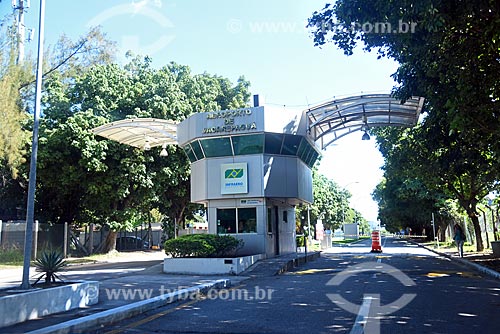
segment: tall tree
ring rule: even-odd
[[[323,222],[325,229],[335,229],[340,227],[344,221],[351,222],[355,219],[356,210],[349,208],[349,199],[352,195],[346,190],[341,188],[338,184],[319,173],[316,167],[313,170],[313,196],[314,202],[310,207],[309,214],[310,220],[313,224],[320,218]],[[299,207],[297,210],[297,217],[299,220],[303,217],[307,217],[307,207]]]
[[[82,75],[73,78],[75,85],[63,85],[56,75],[48,83],[47,107],[42,134],[40,179],[42,197],[41,204],[47,218],[57,222],[63,218],[69,222],[94,222],[111,229],[101,250],[105,252],[115,248],[116,231],[130,228],[138,221],[145,220],[151,209],[156,208],[169,219],[181,222],[192,215],[199,208],[190,203],[189,176],[190,172],[189,163],[183,150],[177,147],[168,147],[168,158],[160,157],[157,150],[144,151],[92,136],[90,130],[100,124],[132,117],[152,117],[180,121],[195,111],[212,110],[196,101],[218,101],[209,108],[223,109],[244,106],[243,99],[249,100],[248,83],[242,82],[233,87],[228,80],[208,75],[191,76],[188,67],[172,63],[159,69],[152,68],[150,57],[134,57],[123,67],[113,64],[95,66]]]
[[[394,76],[399,85],[395,90],[395,94],[403,99],[413,95],[425,96],[429,115],[419,135],[428,147],[419,146],[421,162],[427,161],[435,168],[427,170],[443,189],[454,196],[471,218],[475,226],[478,250],[482,248],[476,208],[477,203],[488,191],[495,189],[500,151],[500,93],[499,89],[500,65],[498,61],[500,54],[500,3],[492,0],[480,0],[475,2],[427,0],[423,1],[407,0],[386,1],[380,0],[341,0],[313,14],[309,21],[316,45],[323,45],[328,42],[333,42],[347,54],[352,54],[356,45],[362,41],[366,50],[377,49],[380,57],[389,57],[399,62],[400,66]]]
[[[34,69],[33,59],[28,56],[22,64],[16,64],[17,50],[15,31],[9,23],[9,18],[5,18],[1,23],[0,46],[0,171],[0,179],[2,186],[0,190],[0,216],[10,219],[20,218],[26,201],[25,196],[27,185],[28,166],[25,164],[29,151],[32,117],[28,117],[32,109],[34,93]],[[63,36],[53,47],[49,47],[47,62],[44,66],[44,93],[49,84],[71,85],[71,73],[84,73],[91,65],[108,61],[112,58],[114,44],[106,40],[98,29],[92,29],[89,33],[81,37],[75,44]]]

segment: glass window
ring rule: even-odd
[[[303,141],[305,144],[305,148],[300,156],[299,156],[302,161],[304,161],[304,163],[307,163],[307,159],[309,155],[313,149],[311,145],[305,140]]]
[[[228,156],[232,156],[233,154],[231,146],[230,137],[222,137],[220,138],[215,138],[205,139],[201,140],[201,145],[205,154],[207,158],[213,157]]]
[[[302,159],[304,152],[307,149],[308,145],[308,141],[303,138],[302,138],[297,154],[298,157]]]
[[[264,135],[258,134],[259,135],[254,135],[234,136],[231,138],[233,143],[234,154],[237,155],[254,154],[263,153],[264,141]]]
[[[306,163],[308,164],[308,166],[312,168],[312,167],[316,161],[319,155],[314,149],[312,154]]]
[[[189,144],[183,147],[183,148],[191,163],[195,162],[197,160],[190,145]]]
[[[199,142],[200,141],[196,140],[192,142],[191,141],[191,146],[198,160],[204,158],[204,155]]]
[[[236,233],[236,210],[237,209],[234,208],[230,209],[217,209],[217,233],[220,234],[227,234]]]
[[[281,154],[286,155],[296,155],[302,138],[301,136],[289,135],[285,135],[284,142]]]
[[[280,154],[281,152],[282,143],[283,139],[283,135],[279,134],[271,133],[266,133],[265,136],[265,153],[270,154]]]
[[[256,213],[256,208],[239,208],[238,211],[238,233],[255,233],[257,232],[257,228],[256,224],[257,220]]]
[[[272,208],[267,208],[267,231],[268,233],[272,233],[272,220],[273,222],[272,215]]]

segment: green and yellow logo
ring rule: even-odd
[[[243,177],[243,170],[242,168],[240,169],[229,169],[225,170],[225,174],[224,174],[226,179],[235,179]]]

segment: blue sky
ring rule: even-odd
[[[251,82],[251,91],[264,97],[266,104],[283,105],[304,109],[311,105],[334,98],[366,92],[389,92],[394,83],[390,75],[397,69],[397,63],[384,59],[377,60],[377,55],[359,50],[352,56],[348,57],[331,44],[321,48],[315,47],[305,27],[307,19],[316,10],[322,9],[326,1],[312,0],[214,0],[210,1],[196,0],[169,1],[165,0],[77,0],[46,0],[45,36],[47,44],[53,44],[62,33],[74,39],[84,34],[93,25],[100,25],[109,38],[116,41],[119,47],[118,60],[123,61],[125,52],[130,49],[136,54],[149,54],[153,59],[154,66],[159,67],[171,61],[190,66],[193,73],[206,72],[223,76],[235,81],[241,74]],[[370,195],[383,174],[379,168],[383,162],[373,140],[361,142],[361,132],[343,138],[325,151],[320,168],[321,172],[341,185],[346,186],[353,195],[351,204],[369,220],[376,221],[377,207]],[[38,28],[39,0],[31,0],[31,7],[25,16],[27,28]],[[1,0],[0,15],[12,12],[11,1]],[[31,42],[30,48],[36,49],[36,42]]]

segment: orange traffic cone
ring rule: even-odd
[[[382,252],[380,236],[380,232],[378,231],[372,231],[372,237],[371,235],[372,241],[372,248],[371,252]]]

